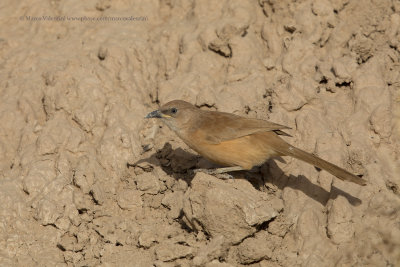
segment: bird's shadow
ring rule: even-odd
[[[322,187],[318,185],[311,182],[306,176],[302,175],[295,176],[293,175],[286,175],[278,166],[275,161],[277,159],[271,159],[263,166],[262,171],[265,182],[268,182],[276,186],[282,191],[285,187],[289,187],[302,192],[308,196],[319,202],[325,206],[330,199],[335,199],[339,196],[346,198],[349,203],[354,206],[358,206],[362,203],[361,199],[357,198],[346,192],[332,185],[330,191],[328,191]]]
[[[325,206],[330,199],[335,199],[339,196],[345,197],[352,206],[358,206],[363,202],[358,198],[336,187],[332,186],[330,192],[320,186],[313,183],[306,177],[302,175],[297,176],[284,174],[275,161],[285,161],[281,158],[269,159],[262,167],[256,168],[256,172],[252,171],[242,171],[229,173],[235,179],[248,179],[256,189],[261,190],[267,183],[271,183],[281,190],[288,187],[302,192],[311,198]],[[154,153],[147,158],[140,160],[130,165],[139,166],[144,163],[149,163],[156,166],[160,166],[164,172],[176,179],[180,179],[185,180],[189,185],[196,174],[191,170],[197,168],[211,168],[218,167],[199,156],[186,151],[180,148],[175,149],[167,142],[163,148]]]

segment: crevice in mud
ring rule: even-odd
[[[212,47],[214,46],[210,47],[209,45],[209,49],[214,52],[223,57],[228,59],[233,57],[233,52],[231,47],[229,43],[225,46],[229,49],[229,53],[225,52],[227,51],[223,51],[218,47]]]
[[[149,151],[153,148],[148,144],[144,145],[142,145],[142,151],[145,152]]]
[[[335,86],[339,88],[346,87],[350,87],[352,82],[344,82],[338,83],[339,82],[335,83]]]
[[[260,231],[258,231],[245,237],[236,243],[233,244],[234,246],[238,246],[246,240],[250,238],[254,238],[256,233]]]
[[[56,246],[58,248],[63,252],[67,251],[66,250],[66,248],[64,248],[61,244],[58,243]]]
[[[188,225],[187,224],[183,219],[183,212],[181,209],[181,213],[180,216],[177,220],[180,225],[182,230],[186,231],[188,233],[192,233],[196,231],[194,230]],[[203,233],[207,236],[210,236],[205,232]]]
[[[261,224],[256,226],[257,232],[264,230],[267,230],[269,226],[270,223],[274,221],[276,221],[274,220],[278,217],[274,217],[274,218],[269,219],[271,220],[266,221]]]
[[[268,102],[268,110],[271,114],[272,113],[273,107],[272,101],[270,99]]]
[[[56,229],[60,229],[53,223],[49,223],[47,224],[43,224],[41,225],[45,227],[50,226]]]
[[[45,97],[44,95],[41,99],[42,108],[46,118],[46,122],[49,118],[49,115],[47,111],[45,105],[46,107],[45,102]]]
[[[295,26],[291,25],[285,25],[284,28],[288,33],[292,34],[297,30]]]
[[[293,109],[293,111],[298,111],[302,109],[302,108],[308,104],[309,103],[304,103],[304,104],[298,107]]]
[[[245,237],[238,242],[233,244],[235,246],[237,246],[244,242],[247,239],[251,238],[255,238],[255,236],[258,232],[263,231],[267,231],[269,224],[274,221],[277,217],[274,217],[269,220],[262,223],[263,224],[257,225],[255,226],[256,230],[256,232]]]
[[[183,241],[178,241],[177,244],[189,247],[191,247],[187,242]]]
[[[200,105],[196,105],[198,108],[207,107],[205,108],[214,109],[212,108],[216,109],[215,105],[213,103],[212,105],[205,103],[204,103]]]
[[[394,194],[398,196],[400,196],[400,194],[398,186],[392,182],[391,181],[387,181],[386,184],[387,189],[393,193]]]
[[[150,96],[151,103],[156,103],[154,104],[160,105],[160,102],[158,98],[158,88],[156,88],[155,95],[153,93],[149,93],[149,98]]]
[[[76,116],[73,116],[70,118],[72,122],[76,124],[78,128],[79,128],[86,133],[92,136],[93,136],[93,134],[91,130],[86,129],[86,128],[79,120]]]
[[[95,204],[96,205],[100,205],[99,201],[95,198],[95,196],[93,190],[90,190],[89,194],[92,200]]]
[[[88,210],[85,208],[81,208],[83,209],[78,209],[78,213],[81,215],[82,214],[87,213]]]
[[[272,93],[267,89],[263,95],[263,97],[267,103],[267,108],[270,113],[272,112],[273,108],[272,97]]]
[[[324,76],[323,76],[321,80],[320,79],[319,84],[327,84],[328,82],[327,78]]]
[[[263,262],[261,261],[265,260],[265,258],[263,258],[249,262],[245,263],[242,263],[242,265],[247,266],[251,266],[258,263]]]
[[[100,53],[99,52],[97,56],[100,61],[104,61],[106,58],[106,54]]]
[[[101,239],[103,239],[104,242],[107,243],[107,239],[106,241],[105,238],[98,230],[94,228],[93,230],[98,234]]]

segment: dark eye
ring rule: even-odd
[[[172,114],[176,114],[178,110],[175,108],[171,108],[171,112]]]

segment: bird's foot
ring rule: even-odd
[[[199,172],[202,172],[207,174],[212,175],[220,179],[233,179],[235,178],[231,175],[227,173],[222,173],[221,174],[220,169],[194,169],[193,172],[195,174]]]

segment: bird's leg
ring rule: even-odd
[[[192,171],[195,173],[201,172],[206,173],[211,175],[215,175],[219,178],[226,179],[234,178],[226,172],[239,171],[243,170],[243,168],[239,166],[235,166],[233,167],[229,167],[213,169],[196,169]]]
[[[236,166],[232,167],[218,168],[213,170],[215,174],[220,174],[228,172],[239,171],[243,170],[243,168],[239,166]]]
[[[244,169],[243,168],[239,166],[236,166],[232,167],[228,167],[212,169],[197,169],[193,170],[194,173],[201,172],[203,172],[209,174],[220,174],[228,172],[236,171],[240,171]]]

